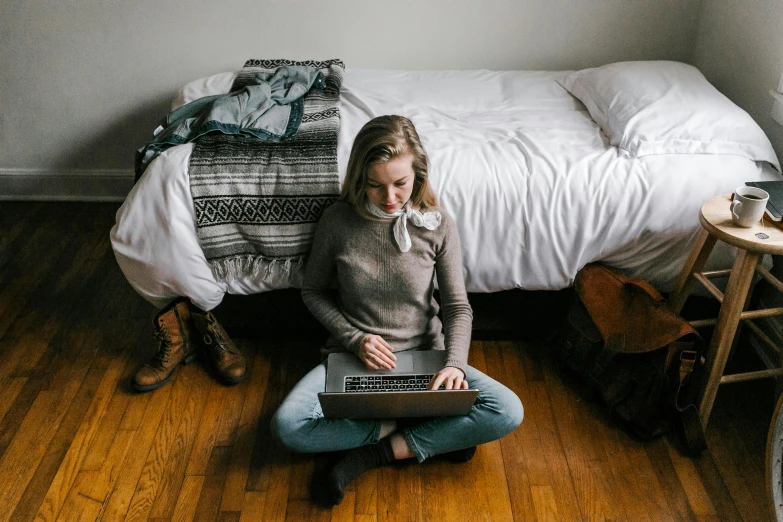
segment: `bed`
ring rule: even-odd
[[[340,123],[337,153],[339,176],[342,182],[353,138],[364,123],[378,114],[402,114],[414,121],[430,159],[430,179],[441,206],[456,220],[462,242],[467,291],[485,293],[517,288],[528,290],[558,290],[571,286],[578,270],[589,262],[602,261],[633,277],[643,277],[664,292],[671,287],[699,229],[698,212],[703,201],[750,181],[780,179],[780,164],[768,139],[750,117],[718,92],[691,66],[674,62],[623,62],[581,71],[429,71],[345,70],[340,96]],[[215,309],[225,294],[251,294],[300,285],[302,268],[287,273],[274,267],[251,277],[217,278],[204,256],[194,227],[194,206],[189,188],[188,165],[193,143],[170,148],[152,162],[120,208],[110,237],[119,266],[134,289],[159,308],[178,296],[187,296],[203,310]],[[182,87],[172,109],[204,96],[229,92],[237,71],[201,78]],[[726,247],[715,249],[709,267],[729,268],[733,253]]]

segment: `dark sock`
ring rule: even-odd
[[[346,455],[332,467],[326,476],[325,483],[328,504],[338,505],[343,499],[345,487],[366,471],[395,461],[390,439],[386,437],[376,444],[364,446],[348,451]]]
[[[456,463],[463,463],[468,461],[472,459],[476,451],[476,446],[471,446],[463,449],[445,453],[443,455],[444,458],[451,462]]]

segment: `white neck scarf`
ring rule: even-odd
[[[441,222],[441,214],[437,211],[420,212],[412,208],[409,200],[402,209],[393,213],[389,214],[380,209],[368,200],[366,207],[370,213],[376,217],[386,219],[392,219],[397,218],[394,224],[393,232],[396,241],[401,251],[406,252],[410,250],[411,246],[411,240],[407,228],[407,220],[409,219],[416,227],[423,227],[429,230],[433,230],[437,229]]]

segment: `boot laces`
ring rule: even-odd
[[[210,322],[207,326],[207,332],[203,336],[204,343],[208,346],[212,346],[212,349],[219,353],[231,352],[228,347],[228,343],[224,340],[215,323]]]
[[[171,337],[165,325],[161,325],[157,330],[153,332],[153,336],[157,341],[159,345],[158,351],[153,358],[163,363],[167,362],[170,355],[172,346]]]

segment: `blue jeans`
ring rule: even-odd
[[[472,367],[467,367],[467,380],[471,389],[478,389],[479,393],[470,413],[465,416],[425,418],[400,430],[420,463],[432,456],[481,444],[501,438],[519,426],[523,418],[523,407],[519,398],[508,388]],[[325,390],[326,368],[324,364],[320,364],[297,383],[280,406],[272,419],[271,426],[272,434],[288,448],[296,452],[309,453],[343,450],[376,443],[380,440],[381,420],[357,420],[324,418],[317,394]]]

